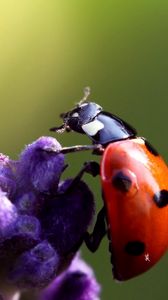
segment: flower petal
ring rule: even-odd
[[[75,300],[99,300],[100,290],[100,286],[97,282],[95,278],[94,274],[91,268],[82,260],[77,255],[72,262],[68,270],[54,280],[47,288],[43,290],[39,296],[38,300]]]
[[[55,275],[55,273],[59,264],[59,258],[56,252],[47,241],[44,241],[39,244],[29,251],[23,253],[16,261],[9,274],[9,278],[11,282],[16,284],[19,288],[31,288],[36,287],[34,288],[46,286],[52,280]]]

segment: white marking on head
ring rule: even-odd
[[[100,130],[104,128],[104,124],[98,120],[95,120],[91,122],[83,125],[82,128],[85,133],[91,136],[93,136],[97,134]]]
[[[79,114],[76,112],[72,114],[72,117],[79,117]]]

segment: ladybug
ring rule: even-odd
[[[162,158],[149,142],[144,137],[137,137],[137,133],[134,128],[120,118],[108,112],[103,111],[102,107],[95,103],[84,99],[73,109],[61,115],[64,123],[59,127],[51,128],[51,131],[61,132],[66,131],[74,131],[81,134],[85,134],[92,140],[92,145],[88,146],[75,146],[62,148],[61,152],[65,153],[91,149],[97,154],[101,154],[101,162],[99,167],[96,162],[86,163],[78,176],[82,176],[85,171],[94,175],[100,174],[104,206],[97,216],[97,220],[92,234],[87,233],[85,236],[85,242],[89,249],[94,252],[98,247],[103,237],[107,233],[109,240],[109,248],[111,255],[112,270],[114,278],[120,281],[124,281],[132,278],[150,269],[162,256],[168,248],[168,167]]]

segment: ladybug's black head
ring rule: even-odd
[[[76,132],[83,133],[85,133],[83,129],[83,126],[93,121],[99,114],[102,110],[102,107],[97,104],[93,102],[82,101],[73,109],[70,111],[61,114],[61,118],[63,119],[63,123],[60,127],[56,127],[49,129],[52,131],[58,131],[56,132],[67,130],[65,131],[70,131],[72,130]]]
[[[95,103],[87,101],[87,99],[90,93],[90,88],[86,87],[84,91],[84,96],[82,100],[77,104],[75,108],[65,113],[61,114],[61,118],[63,119],[63,123],[60,127],[56,127],[49,129],[52,131],[61,132],[68,131],[68,132],[72,130],[79,133],[88,135],[87,136],[91,139],[94,144],[100,144],[106,146],[110,143],[117,141],[136,137],[136,130],[126,122],[114,115],[108,112],[103,111],[102,107]]]

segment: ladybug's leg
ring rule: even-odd
[[[77,175],[76,175],[67,189],[66,192],[75,187],[81,179],[85,173],[91,174],[94,177],[100,174],[100,167],[98,163],[94,161],[88,161],[90,162],[85,162],[82,168]]]
[[[82,168],[75,178],[74,177],[74,181],[76,177],[76,179],[81,179],[83,177],[84,173],[86,173],[90,174],[94,177],[95,177],[100,174],[100,167],[99,163],[98,163],[95,161],[88,161],[90,162],[85,162]]]
[[[93,150],[94,154],[102,154],[104,151],[104,149],[102,145],[100,144],[95,144],[93,145],[78,145],[66,147],[64,147],[60,149],[55,150],[55,153],[59,154],[60,153],[66,154],[68,153],[72,153],[76,152],[83,151]]]
[[[91,252],[95,252],[98,248],[101,242],[101,241],[106,234],[107,233],[106,224],[105,212],[105,208],[103,205],[103,207],[99,212],[97,216],[97,219],[92,233],[90,235],[87,231],[84,238],[84,240],[86,245]]]

